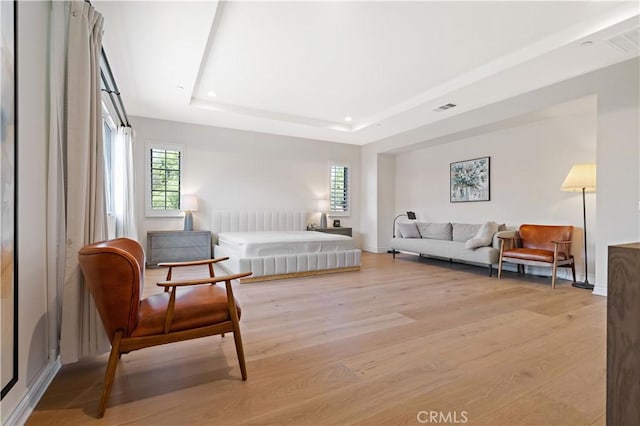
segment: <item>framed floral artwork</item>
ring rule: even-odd
[[[490,201],[490,157],[483,157],[474,159],[450,163],[450,203],[463,202],[486,201]]]

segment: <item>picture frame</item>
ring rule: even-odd
[[[1,62],[0,85],[0,198],[1,205],[0,234],[1,251],[0,256],[1,268],[0,291],[0,312],[1,318],[0,343],[2,347],[2,357],[0,369],[1,393],[0,400],[4,398],[18,381],[18,314],[17,237],[17,141],[16,52],[16,1],[0,1],[0,58]]]
[[[467,202],[490,201],[490,156],[478,158],[450,163],[450,203]]]
[[[338,219],[334,219],[333,222],[333,227],[336,228],[341,227],[341,221]]]

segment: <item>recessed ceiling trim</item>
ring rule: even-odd
[[[206,109],[213,111],[237,114],[267,119],[283,121],[303,125],[330,129],[345,132],[353,131],[352,126],[348,124],[317,119],[313,118],[282,113],[222,103],[192,97],[190,105],[197,108]]]
[[[200,57],[200,63],[197,69],[198,70],[192,90],[191,96],[193,97],[196,88],[200,86],[203,71],[207,56],[206,53],[210,51],[213,44],[213,40],[218,29],[223,13],[224,9],[225,1],[216,1],[216,5],[210,30],[208,38],[203,51]],[[210,90],[211,93],[215,91]]]
[[[637,7],[633,5],[627,5],[612,9],[609,13],[572,26],[560,32],[528,45],[519,50],[490,62],[458,77],[453,78],[447,82],[422,93],[375,115],[362,120],[371,123],[383,121],[433,101],[446,95],[451,92],[461,89],[474,83],[538,57],[616,24],[638,15]],[[366,126],[360,126],[355,129],[360,130]]]

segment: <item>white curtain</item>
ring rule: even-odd
[[[66,135],[64,123],[64,98],[66,67],[67,33],[70,10],[69,2],[51,2],[50,31],[49,79],[50,93],[50,126],[48,151],[47,226],[47,267],[48,323],[49,353],[52,360],[56,358],[59,352],[60,323],[64,277],[65,247],[65,224],[64,161],[63,143],[66,139]]]
[[[74,362],[83,357],[99,354],[109,350],[109,344],[88,289],[84,286],[77,258],[78,249],[89,243],[106,239],[107,223],[104,184],[104,153],[103,149],[100,71],[100,60],[103,18],[89,3],[79,0],[70,2],[52,2],[52,43],[56,49],[51,52],[50,72],[51,112],[48,179],[50,192],[48,202],[50,220],[48,224],[48,272],[50,295],[55,293],[60,309],[60,354],[63,363]],[[64,222],[54,219],[64,217]]]
[[[137,240],[138,238],[135,209],[135,200],[134,193],[135,189],[134,180],[133,147],[135,132],[129,127],[120,126],[117,130],[114,149],[114,186],[113,190],[114,200],[114,207],[116,219],[116,237],[126,237]]]

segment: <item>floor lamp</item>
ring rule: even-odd
[[[396,236],[396,232],[395,234],[396,228],[396,222],[398,218],[405,216],[407,216],[407,218],[411,220],[415,220],[416,216],[415,212],[409,211],[408,212],[401,214],[397,215],[394,219],[393,224],[392,237],[395,238]],[[400,253],[394,249],[387,251],[387,253],[390,253],[395,254]]]
[[[596,164],[578,164],[573,166],[570,170],[561,187],[561,191],[574,192],[582,192],[583,212],[584,248],[585,278],[584,282],[573,282],[572,286],[585,289],[594,290],[594,284],[590,284],[588,278],[587,236],[586,221],[586,211],[585,192],[595,192],[596,188]]]

